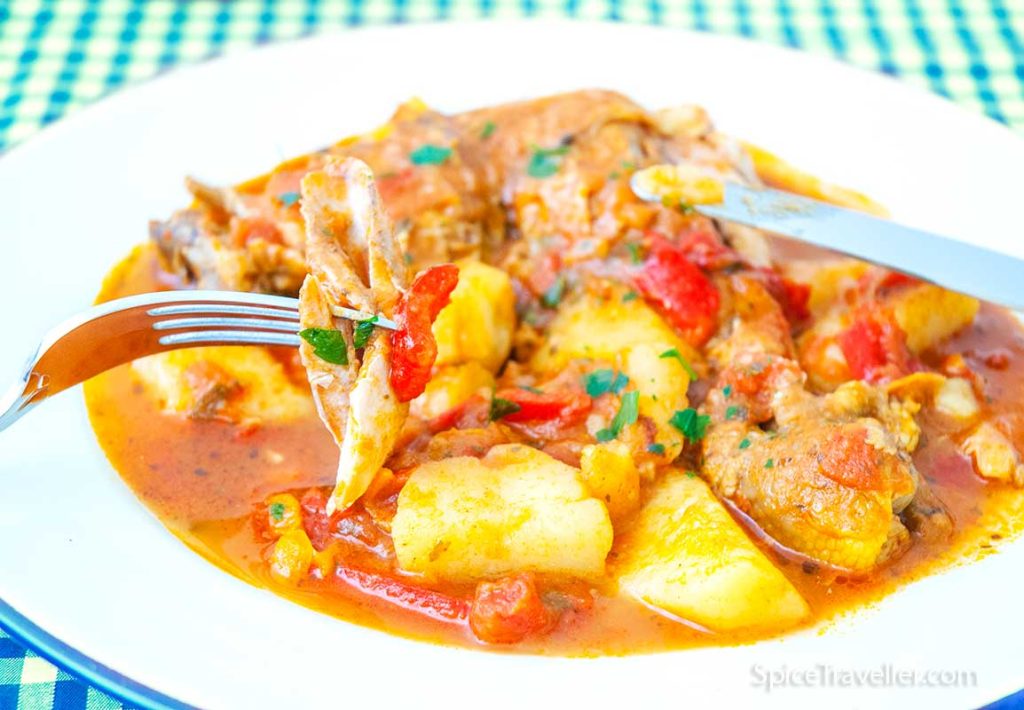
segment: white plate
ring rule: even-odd
[[[0,373],[14,373],[39,332],[90,302],[107,267],[146,236],[146,222],[185,203],[181,177],[187,173],[226,183],[261,171],[283,158],[378,124],[401,100],[416,94],[449,111],[587,86],[618,88],[650,107],[694,101],[709,107],[721,127],[776,150],[805,168],[880,198],[904,220],[1024,255],[1019,169],[1024,163],[1024,143],[1003,128],[922,92],[827,61],[734,39],[640,27],[547,23],[449,24],[364,30],[285,44],[180,71],[78,113],[0,160],[0,227],[3,255]],[[821,635],[813,631],[750,646],[595,660],[571,660],[481,653],[406,641],[314,613],[228,576],[187,550],[141,506],[103,459],[86,421],[78,392],[51,400],[0,436],[0,598],[44,630],[104,666],[175,699],[207,707],[353,705],[365,702],[540,707],[564,701],[575,707],[680,707],[714,699],[732,705],[754,698],[788,704],[901,705],[911,700],[942,706],[979,705],[1024,687],[1024,614],[1020,614],[1020,569],[1024,568],[1024,544],[1019,542],[980,562],[922,581]],[[976,672],[977,686],[881,690],[873,687],[764,690],[754,685],[753,669],[812,669],[822,663],[844,672],[884,668]],[[107,687],[119,688],[118,678],[59,647],[47,650]],[[42,646],[38,629],[21,630]],[[142,690],[136,702],[157,703]]]

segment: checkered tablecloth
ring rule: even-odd
[[[340,27],[453,19],[544,17],[571,17],[666,25],[748,37],[835,57],[927,88],[1024,133],[1024,0],[599,0],[343,0],[336,2],[268,0],[0,0],[0,151],[25,140],[42,127],[119,88],[180,65],[274,41],[290,39]],[[13,641],[0,630],[0,708],[119,708],[119,702],[79,682]]]

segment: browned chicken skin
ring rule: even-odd
[[[732,332],[717,348],[718,354],[729,356],[703,406],[714,422],[703,444],[703,472],[718,494],[749,516],[765,533],[785,547],[833,566],[862,573],[898,554],[909,541],[909,533],[898,516],[915,494],[918,476],[899,434],[899,413],[882,394],[858,381],[824,398],[813,395],[805,389],[806,376],[791,357],[792,345],[787,335],[780,337],[781,311],[764,288],[750,279],[733,277],[738,316]]]

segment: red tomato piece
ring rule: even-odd
[[[477,638],[486,643],[515,643],[531,635],[546,631],[553,623],[552,615],[544,605],[536,587],[535,576],[531,573],[519,573],[504,577],[494,582],[482,582],[478,584],[469,615],[470,626]]]
[[[757,275],[774,299],[780,304],[787,319],[792,323],[797,323],[807,319],[811,315],[808,307],[811,290],[809,285],[796,282],[784,277],[774,269],[761,267],[755,270]]]
[[[470,604],[469,600],[409,584],[397,578],[345,565],[340,564],[336,567],[335,574],[338,579],[364,593],[387,601],[395,605],[423,615],[439,621],[452,622],[464,622],[470,614]]]
[[[637,286],[646,299],[656,305],[673,326],[678,329],[686,340],[695,346],[702,346],[716,330],[720,297],[716,288],[709,278],[696,266],[687,259],[683,251],[661,236],[652,236],[650,252],[640,272],[635,278]]]
[[[906,344],[906,336],[890,313],[876,304],[871,304],[857,309],[851,326],[839,334],[838,339],[852,376],[873,383],[896,378],[913,372],[916,368]]]
[[[495,396],[512,402],[519,406],[519,411],[503,416],[503,420],[511,422],[544,421],[558,419],[567,424],[580,420],[591,409],[591,398],[584,392],[567,391],[546,393],[542,392],[537,393],[518,388],[499,390]]]
[[[396,308],[395,319],[400,329],[391,332],[392,355],[389,382],[401,402],[411,401],[423,392],[428,381],[437,355],[437,345],[431,329],[433,323],[439,313],[450,301],[450,295],[458,283],[459,271],[454,264],[445,264],[431,267],[418,274],[409,289],[401,298]]]
[[[867,442],[867,430],[863,428],[855,429],[843,428],[834,432],[822,448],[818,458],[819,471],[826,477],[846,487],[864,491],[883,490],[885,481],[879,462],[880,452]]]

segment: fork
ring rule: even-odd
[[[0,431],[4,430],[43,400],[120,364],[149,355],[180,348],[217,345],[255,345],[297,347],[301,341],[297,298],[238,292],[197,290],[149,293],[114,300],[93,307],[71,318],[47,333],[26,364],[19,380],[0,401]],[[388,318],[347,308],[332,309],[334,316],[357,321],[373,320],[375,326],[395,330],[398,326]]]

